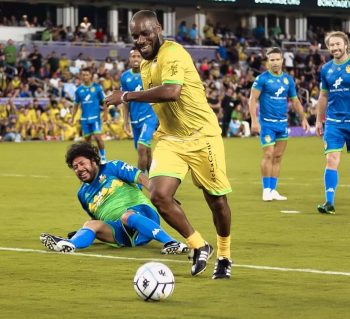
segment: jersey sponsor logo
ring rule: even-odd
[[[284,78],[283,81],[287,86],[289,83],[289,82],[288,78]]]
[[[264,137],[264,141],[267,143],[270,143],[271,141],[271,137],[269,135],[265,135]]]
[[[350,65],[349,65],[347,66],[346,67],[346,73],[350,73]]]
[[[99,179],[99,183],[103,183],[106,179],[106,175],[100,175]]]
[[[282,85],[278,90],[279,91],[275,92],[275,94],[278,98],[285,90],[285,89]]]
[[[122,167],[121,166],[121,170],[125,170],[124,169],[128,171],[130,171],[134,170],[134,167],[128,164],[124,163]]]
[[[152,234],[154,238],[160,231],[160,229],[158,228],[156,228],[152,230]]]
[[[84,101],[86,101],[86,102],[90,100],[91,96],[90,94],[89,94],[85,96]]]
[[[134,91],[142,91],[142,85],[140,84],[138,84]]]
[[[208,154],[208,159],[210,166],[210,172],[211,180],[214,182],[216,182],[215,165],[215,157],[213,153],[211,144],[208,142],[206,142]]]
[[[335,84],[334,82],[333,87],[335,87],[335,89],[338,89],[338,86],[340,86],[343,80],[341,76],[335,81]]]

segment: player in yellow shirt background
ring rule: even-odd
[[[212,279],[231,278],[230,237],[231,214],[226,195],[231,189],[226,173],[225,155],[221,132],[217,119],[207,102],[203,85],[190,55],[179,43],[163,40],[161,26],[154,11],[143,10],[136,13],[132,18],[130,24],[130,31],[135,45],[144,59],[141,65],[141,74],[144,91],[124,92],[116,91],[106,98],[106,105],[117,105],[131,101],[146,102],[151,103],[159,119],[159,127],[157,133],[159,139],[154,151],[152,164],[150,170],[150,192],[151,200],[167,223],[178,231],[186,240],[187,244],[192,250],[193,263],[191,272],[194,277],[206,269],[208,260],[213,252],[213,247],[205,241],[198,231],[193,228],[181,207],[174,198],[177,189],[189,170],[195,185],[203,190],[204,197],[212,212],[217,234],[217,258]]]

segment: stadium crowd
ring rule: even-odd
[[[112,60],[109,56],[103,61],[96,61],[92,58],[81,53],[73,60],[69,60],[65,54],[58,56],[54,50],[47,56],[42,56],[37,46],[30,53],[25,44],[16,47],[10,38],[6,43],[0,43],[0,140],[6,141],[45,140],[77,140],[81,138],[79,120],[72,124],[71,117],[76,88],[81,84],[80,69],[86,66],[92,69],[94,82],[101,84],[106,95],[110,94],[115,89],[119,89],[121,73],[127,68],[127,62],[122,59]],[[231,137],[238,136],[245,137],[250,136],[250,118],[248,110],[248,100],[250,89],[255,77],[266,70],[265,46],[280,46],[282,37],[280,31],[271,30],[269,39],[263,38],[260,26],[251,31],[251,37],[246,37],[246,30],[239,30],[235,33],[219,25],[214,28],[210,21],[205,27],[205,43],[217,45],[216,58],[212,60],[204,59],[194,62],[202,78],[209,103],[216,115],[223,130],[223,136]],[[297,91],[303,96],[299,96],[311,126],[315,124],[315,106],[319,93],[319,76],[321,67],[330,57],[320,54],[321,42],[325,31],[317,28],[314,32],[311,27],[307,34],[311,41],[308,54],[303,53],[287,48],[284,53],[285,70],[295,78]],[[105,139],[123,139],[128,137],[124,132],[122,110],[118,106],[109,109],[109,119],[104,125]],[[182,34],[178,41],[194,43],[198,40],[198,31],[190,33],[183,24],[178,27]],[[85,18],[76,29],[75,36],[85,32],[81,39],[86,39],[86,34],[91,28],[90,22]],[[300,126],[298,116],[291,108],[289,114],[289,126]],[[58,28],[46,21],[47,29]],[[258,46],[250,49],[251,42]],[[7,25],[5,19],[2,24]]]

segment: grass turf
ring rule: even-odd
[[[157,242],[133,249],[115,249],[99,243],[75,255],[46,253],[38,239],[41,232],[63,235],[80,227],[87,218],[75,196],[80,183],[63,162],[68,143],[52,142],[0,143],[0,272],[0,318],[194,318],[346,318],[349,310],[348,301],[350,293],[349,214],[347,205],[350,184],[349,157],[344,154],[339,170],[340,176],[336,197],[336,216],[318,215],[315,207],[324,200],[323,175],[325,160],[322,154],[323,142],[316,138],[290,138],[283,162],[278,188],[281,194],[288,196],[288,201],[265,203],[261,201],[260,168],[261,152],[258,139],[225,139],[228,175],[234,191],[228,196],[233,215],[232,232],[232,257],[235,262],[232,279],[227,281],[214,281],[210,279],[215,259],[210,261],[207,271],[199,277],[192,278],[186,256],[162,256],[158,253],[161,247]],[[151,259],[161,260],[173,270],[176,282],[173,295],[165,302],[147,303],[139,300],[132,286],[133,276],[140,265]],[[193,225],[215,246],[216,237],[210,213],[199,190],[194,187],[189,176],[176,194]],[[108,159],[121,159],[136,164],[136,152],[132,150],[132,141],[106,142]],[[286,269],[311,269],[346,273],[330,275],[305,271],[286,271]],[[250,266],[282,267],[284,271],[276,269],[248,268]],[[176,232],[163,223],[164,227],[174,236],[181,239]],[[30,251],[3,250],[4,248],[34,249]],[[115,258],[100,258],[108,255]]]

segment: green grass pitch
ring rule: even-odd
[[[349,233],[350,221],[349,199],[350,177],[350,158],[344,151],[339,171],[339,184],[336,195],[336,216],[327,216],[316,213],[316,205],[324,201],[323,176],[325,162],[322,141],[317,138],[291,138],[284,157],[278,187],[281,194],[288,196],[288,201],[264,203],[261,199],[260,168],[261,151],[258,138],[225,140],[227,169],[234,192],[228,196],[233,215],[232,232],[232,257],[235,263],[231,280],[215,281],[210,279],[215,264],[212,258],[205,273],[192,279],[187,256],[160,256],[160,244],[153,242],[147,246],[133,249],[115,249],[97,242],[91,247],[76,254],[67,255],[48,252],[39,241],[39,234],[45,231],[62,236],[79,227],[88,218],[79,205],[76,195],[79,183],[73,173],[65,165],[64,156],[68,143],[56,142],[0,143],[0,318],[12,319],[23,318],[140,318],[145,319],[168,318],[210,319],[223,318],[292,319],[297,318],[324,319],[348,318],[350,309],[350,237]],[[161,260],[173,270],[176,282],[173,296],[162,302],[146,303],[137,298],[133,288],[133,277],[138,267],[149,260]],[[179,189],[177,196],[195,228],[214,246],[216,238],[211,215],[202,197],[202,193],[192,185],[191,178],[187,177]],[[121,159],[136,164],[136,154],[130,141],[111,141],[106,143],[108,159]],[[163,222],[163,226],[174,236],[180,239],[179,235]]]

